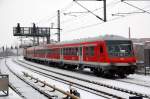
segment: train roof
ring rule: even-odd
[[[106,35],[104,36],[93,37],[85,38],[77,39],[69,41],[60,41],[62,42],[48,44],[48,45],[46,43],[46,46],[51,46],[51,45],[54,46],[52,45],[56,46],[54,45],[58,46],[56,45],[68,44],[72,44],[76,43],[87,42],[100,41],[114,40],[130,40],[126,38],[121,36],[115,35]],[[33,46],[35,47],[33,48],[42,49],[44,45],[40,45],[38,46]],[[33,47],[29,48],[32,49]]]
[[[91,37],[87,38],[77,39],[69,41],[63,41],[55,44],[57,45],[58,43],[58,45],[61,44],[70,44],[84,42],[88,42],[97,41],[101,41],[114,40],[130,40],[126,38],[121,36],[113,35],[105,35],[105,36]]]

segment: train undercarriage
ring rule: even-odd
[[[135,65],[123,66],[115,66],[111,65],[106,67],[107,66],[95,66],[84,64],[74,64],[58,62],[50,61],[43,60],[37,59],[33,59],[25,57],[23,57],[27,60],[35,62],[42,64],[44,64],[55,67],[69,70],[76,70],[81,71],[85,69],[85,68],[89,68],[91,72],[92,72],[97,76],[99,76],[109,78],[125,78],[127,75],[132,74],[133,74],[136,68],[136,66]]]

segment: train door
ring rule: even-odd
[[[78,52],[79,59],[79,63],[81,63],[83,59],[83,48],[81,47],[79,47],[79,54]]]
[[[100,44],[99,45],[99,61],[102,61],[100,62],[104,61],[105,58],[104,47],[102,43]]]
[[[63,58],[63,48],[60,48],[60,59],[62,62]]]

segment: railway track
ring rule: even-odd
[[[119,79],[117,78],[117,79],[115,79],[115,81],[124,82],[124,83],[128,83],[128,84],[134,84],[134,85],[138,85],[139,86],[150,88],[150,84],[149,84],[150,82],[147,82],[147,81],[146,82],[142,80],[137,80],[135,78]],[[90,72],[85,72],[85,71],[73,71],[81,74],[86,74],[86,75],[89,75],[93,77],[95,77],[95,75],[93,75],[93,73]],[[24,61],[18,60],[22,62],[24,62]],[[70,71],[70,70],[67,70],[67,71]],[[105,78],[102,78],[105,79]],[[66,69],[65,69],[66,70]],[[94,82],[95,82],[95,81]]]
[[[150,82],[138,81],[140,80],[132,79],[128,80],[130,79],[126,80],[122,79],[124,80],[121,79],[118,79],[115,81],[126,82],[124,83],[135,84],[136,85],[145,87],[150,88]],[[143,84],[144,83],[146,84]]]
[[[66,96],[64,95],[71,97],[71,99],[79,99],[79,97],[73,95],[67,92],[66,92],[63,90],[59,88],[58,88],[55,86],[49,84],[44,81],[40,80],[37,78],[37,79],[34,77],[29,75],[24,72],[22,72],[24,75],[24,77],[16,73],[11,69],[7,63],[5,63],[6,66],[10,72],[24,82],[30,86],[34,89],[38,91],[39,93],[40,94],[41,94],[48,98],[49,99],[61,99],[62,97],[61,98],[57,95],[55,93],[56,91],[62,93],[62,96]],[[20,96],[24,98],[25,99],[30,99],[32,96],[29,98],[28,98],[25,96],[21,94],[20,93],[22,92],[18,92]],[[46,88],[46,86],[50,88],[51,90],[44,89],[45,86]],[[33,81],[32,83],[33,78],[35,80],[37,81],[35,82]],[[42,85],[38,85],[38,81],[40,84],[44,84],[41,86]],[[32,79],[25,79],[29,77]],[[13,89],[16,89],[14,86]]]
[[[100,86],[102,86],[106,88],[112,89],[117,91],[130,94],[132,97],[132,95],[145,97],[146,98],[150,98],[148,95],[140,93],[125,89],[116,87],[109,85],[98,82],[92,81],[85,79],[83,79],[76,77],[68,75],[67,75],[60,73],[49,70],[39,67],[29,64],[25,62],[24,63],[24,64],[29,65],[36,68],[50,72],[51,72],[61,75],[69,77],[74,79],[79,80],[93,84]],[[23,65],[25,67],[29,69],[32,69],[28,67],[22,64],[17,62],[18,61],[13,61],[20,65]],[[50,76],[51,75],[45,74],[46,75]],[[124,98],[122,97],[117,97],[120,98]],[[38,72],[40,71],[35,71]],[[23,62],[22,60],[21,62]]]
[[[15,62],[20,65],[21,65],[26,68],[31,70],[36,73],[46,77],[60,82],[63,83],[70,85],[70,83],[73,84],[72,86],[85,91],[89,92],[93,94],[95,94],[101,97],[108,99],[113,99],[111,98],[116,99],[125,99],[125,98],[118,96],[114,94],[109,93],[101,91],[101,90],[94,89],[83,85],[78,83],[73,82],[69,80],[66,80],[62,78],[50,75],[51,74],[44,73],[34,69],[28,67],[15,61],[13,62]]]
[[[50,98],[51,98],[51,95],[49,95],[35,86],[28,82],[22,77],[16,73],[11,69],[7,63],[5,63],[6,66],[11,73],[24,82],[28,85],[31,86],[31,87],[39,92],[39,94],[43,94],[45,97]],[[21,94],[18,94],[25,99],[27,99],[27,97]],[[13,89],[16,89],[14,86]],[[22,93],[20,92],[18,91],[18,93]]]

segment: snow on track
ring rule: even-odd
[[[48,99],[43,95],[41,94],[30,86],[21,80],[8,70],[8,69],[5,65],[5,60],[2,60],[0,64],[1,68],[2,68],[1,71],[3,74],[9,74],[9,83],[10,81],[12,85],[13,84],[14,87],[17,88],[18,91],[22,93],[23,96],[27,99]],[[12,63],[10,67],[13,67],[14,69],[13,65]],[[18,97],[14,98],[17,99],[17,98]],[[15,68],[18,69],[20,68]]]
[[[34,77],[36,77],[40,79],[42,79],[48,83],[52,85],[54,85],[58,87],[63,89],[64,90],[68,91],[69,89],[69,85],[64,84],[57,81],[55,81],[43,76],[33,72],[34,71],[31,71],[22,67],[18,65],[11,61],[13,60],[9,59],[7,63],[10,64],[14,64],[9,67],[11,68],[15,71],[19,73],[17,74],[20,74],[21,76],[22,72],[26,72],[32,75],[34,75]],[[100,96],[87,92],[80,89],[78,89],[76,88],[81,95],[81,98],[84,99],[107,99],[103,97],[101,97]]]
[[[76,79],[65,77],[64,76],[49,72],[50,71],[41,70],[40,68],[40,70],[36,68],[29,65],[28,67],[31,67],[37,70],[51,75],[56,75],[54,76],[58,75],[56,76],[69,80],[73,82],[75,82],[85,85],[89,87],[91,87],[95,89],[101,90],[109,93],[112,93],[121,97],[126,98],[130,98],[128,97],[133,95],[127,93],[112,89],[101,86],[94,84],[83,81],[80,81]],[[58,72],[65,73],[70,75],[77,76],[77,74],[79,78],[80,77],[88,79],[92,79],[93,80],[93,78],[92,78],[93,76],[89,77],[89,75],[86,75],[86,76],[82,74],[75,73],[68,71],[60,69],[48,67],[34,63],[30,62],[29,63],[37,66],[41,68],[41,67],[44,68],[48,69],[49,70],[54,70],[56,72],[57,71]],[[101,79],[100,83],[101,82],[102,82],[104,81],[101,81],[105,79]],[[27,67],[27,64],[26,65]]]
[[[111,85],[112,86],[118,87],[121,88],[126,89],[140,93],[150,95],[149,91],[150,93],[150,88],[148,88],[146,87],[133,84],[125,83],[126,82],[121,82],[113,80],[101,78],[96,77],[88,75],[76,73],[69,71],[55,68],[41,65],[36,63],[26,61],[23,59],[21,59],[21,60],[36,66],[42,68],[49,70],[52,70],[56,72],[56,71],[61,73],[73,75],[76,77],[80,77],[86,79],[84,78],[89,79],[92,81],[98,82]]]

